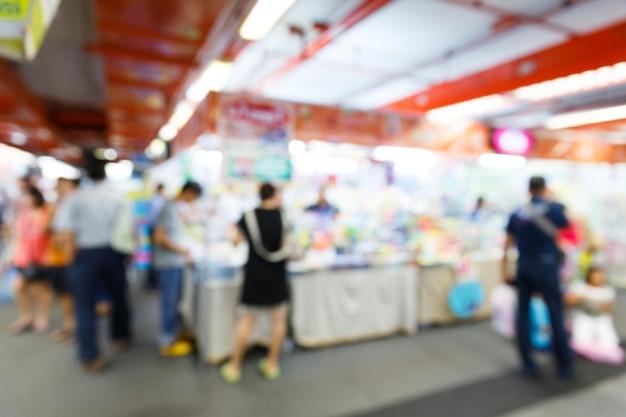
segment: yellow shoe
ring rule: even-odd
[[[223,380],[230,384],[237,384],[241,381],[242,377],[241,371],[235,371],[232,367],[231,363],[227,362],[221,367],[220,372]]]
[[[270,381],[274,381],[280,378],[281,372],[279,367],[272,369],[268,366],[268,362],[265,358],[259,362],[258,367],[259,371],[266,380]]]
[[[160,355],[164,357],[182,357],[189,356],[193,351],[193,347],[190,343],[181,341],[177,341],[171,345],[160,348]]]

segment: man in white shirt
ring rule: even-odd
[[[106,365],[100,354],[97,337],[98,333],[95,309],[99,289],[103,286],[110,292],[112,304],[111,335],[119,348],[127,348],[131,336],[130,325],[130,313],[127,300],[127,282],[124,255],[113,250],[110,243],[111,233],[116,218],[124,203],[106,183],[105,162],[88,153],[85,157],[88,177],[93,181],[93,185],[79,190],[65,200],[60,207],[56,225],[59,233],[64,233],[74,248],[75,256],[70,272],[70,280],[75,300],[77,319],[77,342],[79,359],[87,371],[101,371]]]

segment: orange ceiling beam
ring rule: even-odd
[[[107,79],[108,84],[112,86],[116,86],[132,88],[138,88],[152,90],[158,90],[168,94],[172,94],[176,91],[177,85],[172,83],[160,83],[148,80],[139,79],[135,79],[114,75],[109,75]]]
[[[143,106],[139,106],[130,104],[114,103],[110,103],[105,106],[109,111],[114,112],[125,113],[139,115],[150,115],[161,116],[165,117],[167,114],[165,110],[161,109],[157,109]]]
[[[227,50],[223,55],[222,59],[225,61],[234,61],[237,57],[251,42],[248,41],[242,38],[237,35],[233,41],[229,45]]]
[[[438,84],[424,91],[403,99],[384,107],[385,110],[412,113],[420,113],[437,108],[493,94],[511,91],[517,88],[617,63],[626,60],[626,21],[587,35],[576,37],[567,42],[460,79]]]
[[[321,32],[317,38],[305,46],[300,56],[291,59],[276,71],[264,78],[254,90],[255,93],[259,94],[269,85],[287,74],[298,66],[312,57],[321,50],[330,44],[337,38],[357,24],[391,2],[393,0],[364,0],[359,6],[348,15],[340,21],[332,24],[327,28]]]
[[[98,54],[108,58],[118,58],[166,65],[179,66],[187,68],[192,68],[197,66],[197,63],[193,57],[177,57],[149,52],[142,50],[118,46],[100,45],[86,45],[85,48],[87,52]]]
[[[107,33],[119,35],[127,37],[133,37],[140,38],[157,42],[164,42],[186,46],[191,46],[196,49],[201,47],[202,41],[172,34],[148,29],[117,22],[107,21],[99,21],[98,26],[100,33]]]
[[[73,128],[79,128],[92,127],[96,129],[105,129],[107,124],[106,114],[88,111],[56,111],[50,113],[50,119],[55,125],[66,126]]]

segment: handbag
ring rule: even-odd
[[[124,201],[120,206],[114,220],[110,238],[110,242],[111,246],[115,251],[125,255],[132,255],[135,253],[137,244],[135,230],[135,226],[132,203],[129,201]]]
[[[244,219],[250,236],[251,244],[257,254],[267,261],[273,263],[291,260],[295,260],[301,258],[301,251],[297,243],[290,234],[290,228],[285,215],[282,211],[280,212],[283,229],[283,239],[281,247],[277,251],[271,252],[266,249],[262,243],[257,217],[255,211],[254,210],[244,213]]]

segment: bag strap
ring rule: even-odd
[[[280,213],[283,226],[283,241],[279,250],[274,252],[270,252],[263,246],[261,238],[260,231],[256,214],[257,213],[253,210],[244,213],[244,220],[248,229],[252,246],[257,254],[267,261],[270,262],[275,263],[283,261],[287,259],[289,255],[286,246],[284,237],[288,234],[286,217],[281,211]]]
[[[532,203],[528,203],[526,207],[527,212],[530,214],[532,222],[545,234],[549,237],[556,242],[558,233],[558,229],[549,219],[542,215],[536,212]]]

